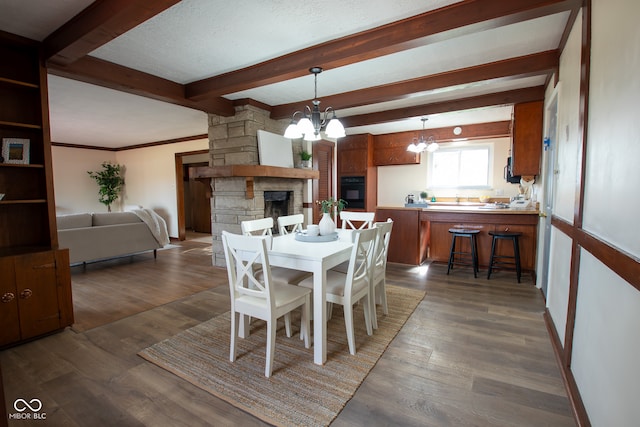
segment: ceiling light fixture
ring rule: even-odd
[[[422,120],[422,135],[418,138],[414,138],[411,144],[407,147],[407,151],[415,153],[421,153],[424,151],[432,152],[436,151],[439,147],[433,136],[429,136],[429,137],[425,139],[424,134],[425,128],[425,124],[428,118],[424,117],[420,120]]]
[[[335,111],[332,107],[328,107],[321,113],[319,106],[320,102],[317,98],[317,76],[324,70],[320,67],[313,67],[308,70],[314,75],[314,83],[315,87],[314,92],[313,107],[305,106],[304,111],[297,111],[293,113],[291,122],[285,131],[284,138],[296,139],[304,137],[305,141],[315,141],[320,140],[320,132],[324,131],[325,135],[330,138],[337,138],[346,136],[344,127],[336,117]],[[301,115],[300,120],[296,122],[296,115]]]

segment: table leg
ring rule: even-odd
[[[326,361],[326,297],[325,293],[326,273],[326,269],[319,267],[313,273],[313,316],[313,328],[314,364],[323,365]]]

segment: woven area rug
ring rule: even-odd
[[[252,321],[250,338],[237,340],[237,358],[235,363],[229,362],[230,318],[229,312],[189,329],[141,351],[140,356],[216,396],[268,423],[281,426],[309,426],[328,425],[335,418],[352,396],[425,295],[426,292],[387,285],[389,314],[385,317],[378,306],[378,328],[371,337],[366,334],[362,304],[355,305],[354,319],[356,338],[356,355],[349,354],[341,306],[335,306],[332,319],[327,323],[327,362],[322,367],[313,363],[313,349],[305,349],[295,326],[293,338],[286,338],[282,319],[278,324],[273,371],[271,378],[264,377],[266,337],[266,324],[259,320]],[[292,326],[300,323],[292,320]]]

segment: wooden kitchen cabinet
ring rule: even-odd
[[[543,102],[541,101],[514,104],[514,113],[511,152],[511,172],[512,176],[532,176],[539,175],[540,169],[543,140],[542,142],[543,122]]]
[[[407,147],[413,138],[418,138],[417,132],[403,132],[390,134],[378,135],[374,136],[373,151],[373,161],[376,166],[399,165],[420,164],[420,154],[407,151]]]
[[[373,163],[373,136],[369,134],[359,134],[342,137],[337,145],[337,168],[338,198],[346,199],[345,195],[341,194],[341,177],[364,177],[365,183],[365,205],[364,209],[355,209],[347,206],[345,210],[356,210],[374,212],[377,204],[377,169]]]
[[[422,228],[420,222],[420,211],[417,209],[387,209],[381,208],[376,211],[376,221],[383,222],[390,218],[394,221],[389,244],[388,262],[418,265],[426,258],[428,232],[428,228]]]
[[[538,217],[536,213],[519,214],[436,212],[426,210],[422,211],[421,216],[423,227],[428,226],[423,223],[428,222],[430,234],[428,253],[428,258],[436,262],[448,262],[451,242],[451,234],[447,231],[451,228],[464,228],[477,229],[481,232],[476,236],[478,243],[478,254],[480,267],[487,268],[489,264],[492,238],[488,233],[492,231],[506,231],[523,232],[519,243],[522,270],[535,271]],[[500,241],[496,251],[498,255],[513,255],[513,247],[511,241]]]

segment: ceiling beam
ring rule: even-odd
[[[310,66],[321,66],[325,69],[335,68],[409,49],[431,43],[540,17],[579,8],[582,0],[523,0],[515,1],[493,0],[467,0],[369,30],[320,44],[239,70],[186,84],[186,96],[191,99],[198,99],[213,95],[220,96],[307,75]]]
[[[178,3],[180,0],[97,0],[45,39],[43,43],[45,55],[45,59],[61,64],[69,64],[83,57],[94,50]]]
[[[535,54],[498,61],[404,81],[328,96],[322,98],[323,105],[330,106],[336,110],[403,99],[418,93],[442,88],[468,84],[498,78],[520,78],[538,75],[549,75],[556,71],[559,61],[559,56],[557,51],[552,50]],[[290,117],[296,111],[304,111],[305,106],[311,104],[311,100],[279,105],[271,108],[271,119],[282,119]]]
[[[125,67],[93,57],[87,56],[67,65],[48,63],[48,72],[51,74],[121,91],[158,100],[223,116],[231,116],[236,113],[232,101],[219,97],[210,97],[198,102],[186,99],[184,95],[184,85],[146,73]]]
[[[402,108],[398,109],[345,117],[341,117],[340,120],[346,129],[361,126],[376,124],[440,113],[465,110],[490,106],[511,105],[516,103],[543,100],[545,91],[544,85],[534,87],[507,91],[484,95],[422,105]]]

